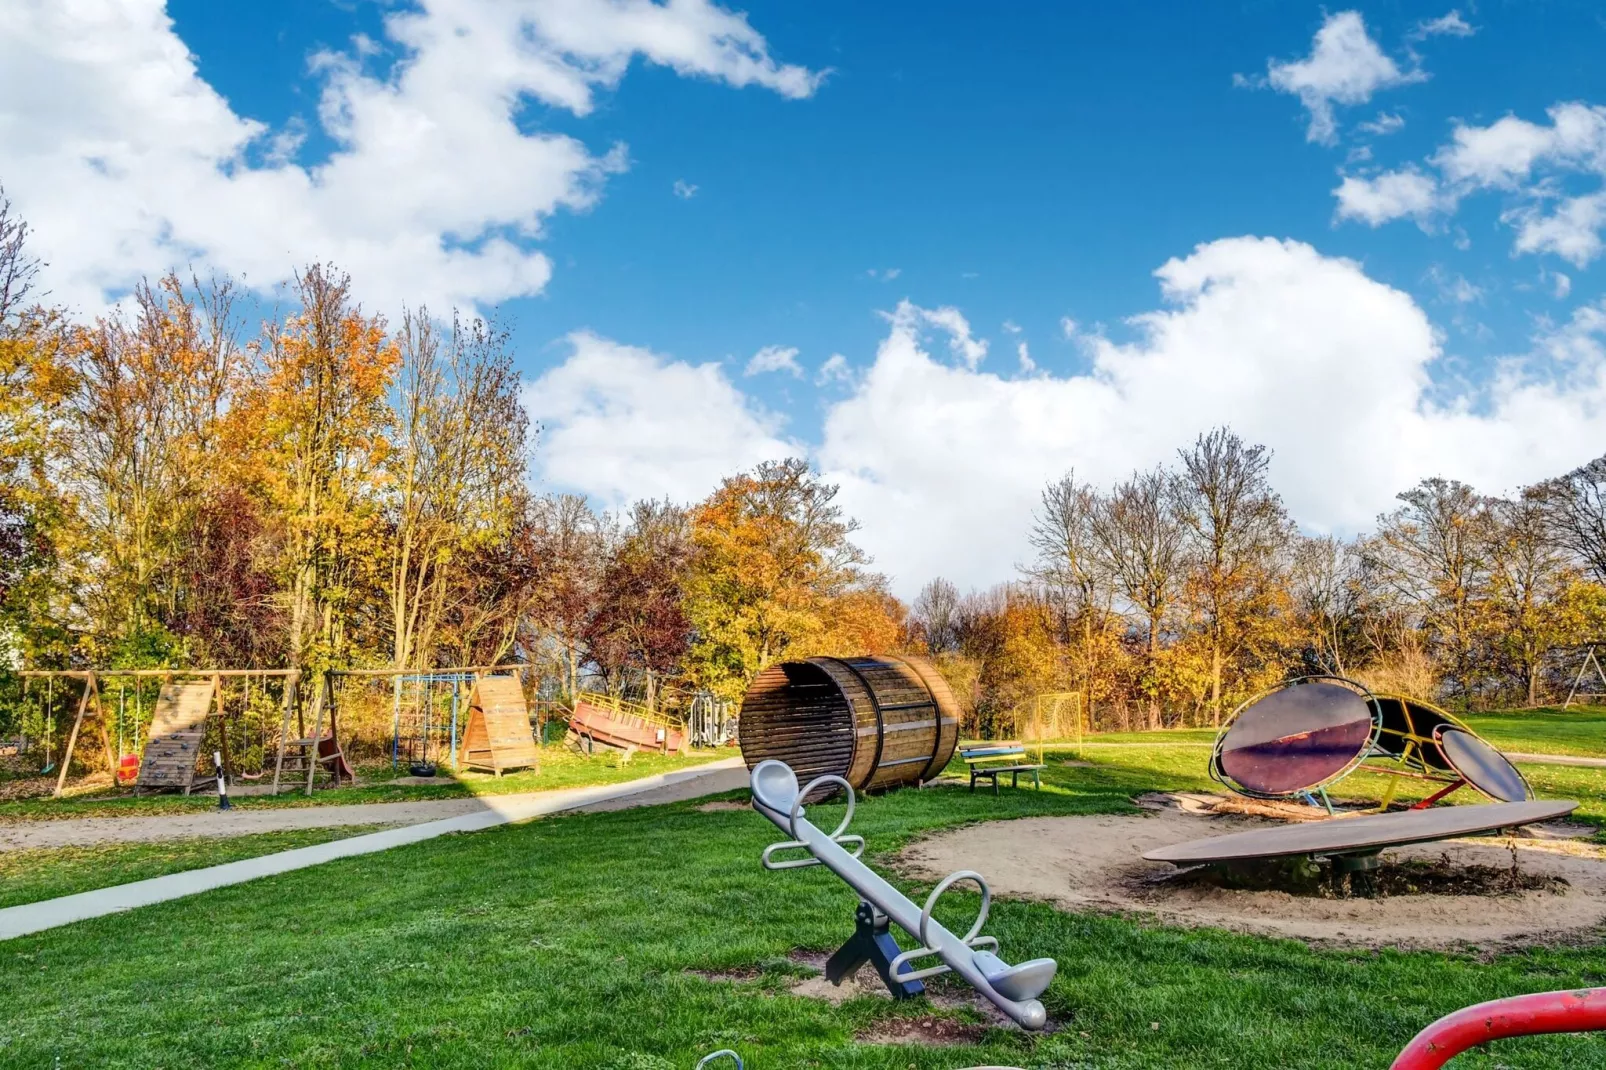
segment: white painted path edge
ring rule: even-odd
[[[731,758],[684,770],[665,773],[619,784],[554,791],[532,796],[482,797],[486,810],[106,888],[0,910],[0,940],[6,940],[87,919],[125,911],[352,856],[373,853],[455,832],[472,832],[658,789],[742,765],[741,758]]]

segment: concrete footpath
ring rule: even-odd
[[[740,758],[731,758],[700,766],[611,785],[462,800],[476,805],[472,812],[297,849],[0,910],[0,941],[88,919],[188,896],[218,888],[321,864],[332,860],[377,852],[451,833],[470,832],[565,811],[616,808],[629,796],[629,805],[652,805],[737,789],[747,784],[747,772]],[[349,809],[382,810],[386,804]],[[386,820],[372,817],[363,823]]]

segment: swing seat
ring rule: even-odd
[[[140,756],[135,754],[125,754],[120,759],[116,775],[118,783],[127,783],[137,780],[140,766]]]

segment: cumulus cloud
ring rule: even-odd
[[[782,420],[749,400],[731,383],[718,363],[694,365],[584,332],[569,335],[570,356],[524,388],[523,405],[541,430],[535,461],[536,480],[544,487],[586,493],[608,508],[618,509],[638,498],[663,497],[688,503],[706,496],[723,477],[766,460],[801,453],[803,448],[781,437]]]
[[[863,524],[860,539],[905,596],[936,574],[970,586],[1008,580],[1030,553],[1024,536],[1042,484],[1069,469],[1103,485],[1174,456],[1197,432],[1222,423],[1274,450],[1272,477],[1297,519],[1312,529],[1345,532],[1367,528],[1400,490],[1431,474],[1463,479],[1487,491],[1504,491],[1575,467],[1606,441],[1606,302],[1583,306],[1480,388],[1434,383],[1443,335],[1408,294],[1369,278],[1359,264],[1293,241],[1234,237],[1203,245],[1157,270],[1163,305],[1131,319],[1132,342],[1083,335],[1093,366],[1085,374],[1010,378],[982,370],[952,347],[970,334],[958,310],[899,305],[867,369],[850,378],[847,358],[835,353],[820,369],[822,378],[852,384],[829,408],[820,441],[813,450],[784,436],[780,419],[744,397],[716,364],[693,365],[586,334],[571,336],[571,356],[526,388],[525,403],[543,430],[536,468],[546,485],[589,493],[611,507],[645,495],[698,500],[727,475],[765,459],[809,452],[827,479],[841,484],[843,506]]]
[[[1571,101],[1548,108],[1548,125],[1509,115],[1483,126],[1458,122],[1449,141],[1427,161],[1438,170],[1437,177],[1414,165],[1371,177],[1346,176],[1335,192],[1338,219],[1354,219],[1374,226],[1409,215],[1423,226],[1431,214],[1453,212],[1465,198],[1491,189],[1514,195],[1515,202],[1500,217],[1516,231],[1512,249],[1518,253],[1550,253],[1582,268],[1606,251],[1601,234],[1606,230],[1606,107]],[[1580,176],[1604,184],[1589,192],[1568,195],[1561,188],[1563,182],[1577,182]]]
[[[673,184],[673,192],[678,198],[685,199],[690,199],[696,195],[699,189],[697,185],[689,183],[683,180],[677,179]]]
[[[749,377],[762,374],[785,371],[800,379],[803,374],[802,369],[796,359],[799,352],[798,348],[773,345],[761,348],[747,363],[744,374]]]
[[[1028,344],[1024,339],[1017,344],[1017,352],[1019,369],[1021,373],[1029,375],[1035,373],[1038,367],[1030,355]]]
[[[1134,318],[1140,338],[1126,345],[1093,338],[1094,368],[1086,375],[1010,380],[937,359],[924,346],[914,324],[896,319],[856,392],[832,408],[817,457],[829,478],[842,484],[845,506],[863,522],[862,542],[905,594],[938,573],[964,585],[997,583],[1030,555],[1024,535],[1042,483],[1074,467],[1081,476],[1106,484],[1140,467],[1170,460],[1199,431],[1223,423],[1274,449],[1273,478],[1299,520],[1317,530],[1351,531],[1367,527],[1398,491],[1431,474],[1460,478],[1495,492],[1566,470],[1587,458],[1606,434],[1605,315],[1578,318],[1541,347],[1569,354],[1564,370],[1541,373],[1515,361],[1484,392],[1441,400],[1429,377],[1441,357],[1439,333],[1409,295],[1370,279],[1355,262],[1326,257],[1298,242],[1240,238],[1212,242],[1158,270],[1166,307]]]
[[[1328,16],[1314,37],[1310,54],[1299,60],[1271,61],[1264,79],[1236,79],[1241,84],[1268,87],[1297,96],[1310,114],[1306,140],[1333,145],[1338,138],[1334,105],[1357,105],[1366,103],[1380,90],[1424,80],[1427,76],[1418,70],[1404,70],[1386,54],[1369,34],[1359,11],[1343,11]]]
[[[321,85],[315,120],[334,150],[321,162],[299,162],[307,129],[298,120],[277,131],[239,113],[203,79],[160,0],[16,0],[0,6],[0,152],[7,191],[34,229],[55,296],[82,309],[94,309],[145,274],[184,264],[234,273],[264,287],[313,259],[332,259],[360,279],[364,295],[377,303],[483,304],[541,291],[552,272],[548,258],[533,246],[554,211],[586,209],[597,201],[604,180],[628,161],[622,145],[594,150],[572,136],[528,128],[527,101],[585,116],[637,60],[734,86],[760,86],[790,98],[810,95],[822,75],[777,61],[746,17],[704,0],[610,0],[582,5],[534,0],[430,0],[385,14],[383,47],[398,59],[381,73],[376,66],[380,42],[356,39],[346,51],[315,55],[311,69]]]
[[[1337,216],[1340,220],[1349,219],[1359,220],[1375,227],[1392,220],[1409,215],[1423,224],[1439,206],[1439,192],[1436,180],[1413,167],[1399,171],[1387,172],[1373,177],[1345,176],[1333,193],[1338,201]]]

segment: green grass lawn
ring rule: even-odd
[[[1416,1030],[1444,1012],[1495,996],[1606,983],[1606,959],[1597,945],[1506,954],[1315,950],[1296,942],[1159,926],[1141,918],[1065,913],[1043,904],[998,901],[990,928],[1011,960],[1052,954],[1061,972],[1044,999],[1060,1031],[1041,1037],[990,1029],[976,1043],[949,1048],[864,1045],[853,1038],[881,1018],[957,1013],[863,998],[838,1007],[787,993],[797,971],[785,956],[795,948],[830,949],[850,933],[854,895],[824,869],[768,873],[757,858],[776,830],[751,812],[700,812],[686,805],[562,816],[355,858],[0,944],[0,1066],[517,1067],[688,1070],[704,1052],[734,1046],[753,1068],[955,1068],[987,1063],[1055,1070],[1242,1068],[1382,1070]],[[1053,760],[1042,792],[903,791],[862,801],[854,830],[867,836],[873,859],[934,828],[1010,816],[1122,811],[1140,790],[1208,787],[1198,749],[1128,748],[1078,768]],[[1504,1042],[1454,1063],[1455,1069],[1606,1068],[1606,1041],[1584,1035]],[[960,892],[938,912],[960,925],[977,901]],[[707,980],[692,970],[742,972],[744,980]]]
[[[511,772],[499,777],[479,772],[463,772],[453,783],[440,785],[412,785],[392,783],[393,777],[408,775],[405,766],[394,774],[388,764],[358,771],[363,782],[354,787],[319,789],[309,796],[291,786],[276,796],[236,795],[232,805],[242,808],[290,807],[445,799],[611,784],[699,765],[716,759],[739,755],[735,749],[676,757],[641,751],[625,762],[614,752],[586,756],[560,744],[541,748],[541,770]],[[192,796],[168,795],[134,796],[131,791],[104,790],[77,797],[28,799],[0,803],[0,822],[8,821],[178,813],[215,808],[216,796],[206,791]]]
[[[291,830],[222,838],[193,838],[157,843],[110,844],[0,851],[0,908],[23,904],[288,850],[375,831],[379,826],[346,826],[328,829]]]
[[[1554,707],[1469,715],[1463,718],[1474,730],[1500,748],[1511,751],[1606,758],[1606,708],[1596,706],[1565,709]]]

